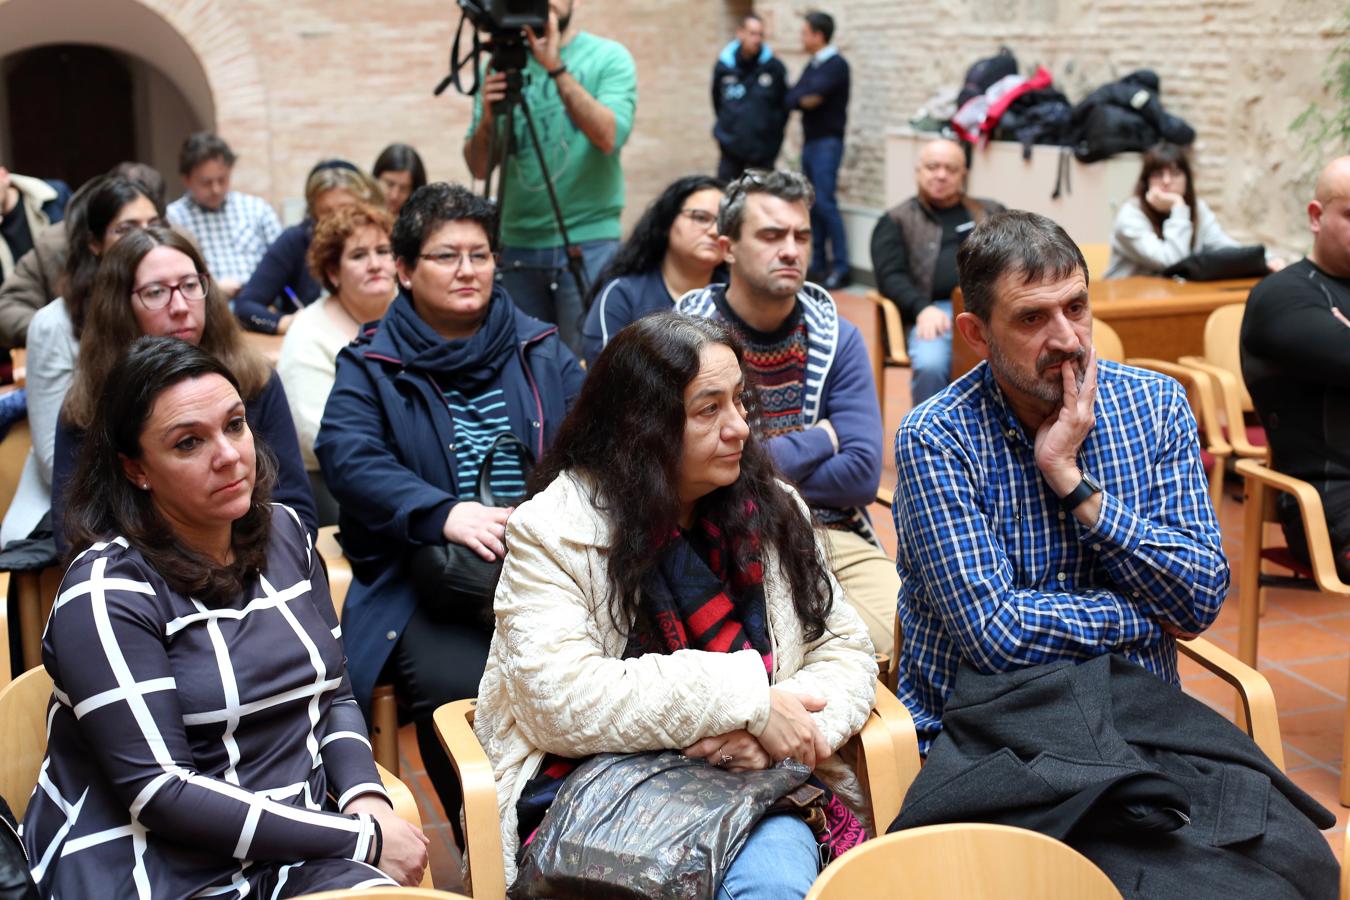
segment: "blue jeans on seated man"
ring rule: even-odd
[[[568,266],[564,247],[559,246],[547,248],[503,248],[496,275],[519,309],[536,319],[558,325],[561,340],[579,356],[581,352],[581,327],[585,317],[584,295],[579,294]],[[619,244],[617,239],[605,239],[574,244],[582,253],[586,285],[588,291],[617,251]]]
[[[809,826],[799,818],[785,814],[776,814],[761,820],[750,833],[745,843],[732,861],[717,892],[717,900],[784,900],[788,898],[804,898],[819,872],[819,845]]]
[[[844,145],[843,139],[838,137],[825,137],[806,142],[802,148],[801,164],[803,173],[812,184],[815,192],[815,200],[810,210],[813,250],[811,268],[823,276],[831,274],[847,276],[850,270],[846,231],[836,200],[837,175],[842,161]]]
[[[928,340],[919,340],[914,337],[914,331],[912,327],[906,335],[906,347],[911,363],[911,390],[912,404],[916,406],[943,390],[950,382],[953,334],[951,329],[944,335]],[[950,319],[953,305],[948,301],[934,301],[932,306],[944,312]]]

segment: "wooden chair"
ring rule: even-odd
[[[1108,243],[1081,244],[1079,248],[1083,255],[1087,266],[1088,277],[1090,282],[1096,282],[1102,280],[1109,265],[1110,257],[1110,247]]]
[[[495,900],[505,897],[506,888],[495,779],[491,763],[473,731],[475,700],[462,700],[443,705],[434,714],[435,729],[457,772],[464,797],[465,841],[465,889],[473,898]],[[853,739],[857,752],[859,777],[877,828],[883,831],[897,815],[905,792],[920,770],[917,735],[912,718],[893,693],[879,683],[874,708],[862,731]]]
[[[1233,448],[1225,438],[1225,429],[1219,411],[1219,390],[1212,375],[1203,369],[1153,358],[1132,358],[1125,361],[1130,365],[1169,375],[1181,383],[1186,388],[1189,401],[1197,421],[1201,441],[1202,457],[1208,477],[1210,498],[1217,513],[1223,494],[1224,477],[1228,461],[1233,455]]]
[[[1114,362],[1124,362],[1125,358],[1122,340],[1114,328],[1104,321],[1093,320],[1093,342],[1098,358]]]
[[[446,900],[446,898],[468,898],[462,894],[437,890],[425,887],[410,888],[406,887],[375,887],[356,890],[336,890],[304,895],[298,900],[420,900]]]
[[[1278,472],[1255,460],[1245,459],[1236,462],[1236,469],[1244,480],[1243,554],[1238,573],[1239,614],[1238,657],[1249,666],[1257,665],[1259,617],[1265,603],[1265,590],[1271,585],[1319,591],[1350,600],[1350,585],[1340,580],[1335,565],[1321,497],[1310,483]],[[1291,495],[1298,504],[1311,564],[1305,566],[1284,547],[1266,547],[1265,540],[1266,524],[1277,522],[1276,501],[1281,493]],[[1340,799],[1342,806],[1350,806],[1350,765],[1342,764]],[[1262,562],[1269,562],[1293,572],[1293,576],[1270,575],[1262,571]],[[1346,729],[1343,759],[1350,760],[1350,710],[1347,706]]]
[[[1265,460],[1269,457],[1263,430],[1257,426],[1249,426],[1247,418],[1255,410],[1242,375],[1240,357],[1240,330],[1246,302],[1229,304],[1214,310],[1207,319],[1204,331],[1204,357],[1183,356],[1178,360],[1181,364],[1207,373],[1217,387],[1219,409],[1223,417],[1226,442],[1231,445],[1237,457]]]
[[[400,770],[398,740],[398,711],[394,687],[386,682],[375,685],[371,705],[371,743],[376,761],[396,776]],[[339,621],[352,578],[351,566],[337,541],[337,526],[327,526],[319,530],[316,545],[327,571],[331,595]]]
[[[45,669],[39,666],[29,670],[14,680],[0,692],[0,794],[10,806],[17,818],[22,819],[37,780],[46,748],[46,715],[54,684]],[[381,779],[399,817],[421,828],[421,819],[411,790],[395,776],[377,765]],[[429,866],[423,880],[423,887],[432,888]]]
[[[1002,825],[961,823],[922,827],[889,834],[855,848],[830,864],[817,878],[806,900],[933,900],[1118,900],[1123,896],[1096,865],[1068,845],[1037,832]]]

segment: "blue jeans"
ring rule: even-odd
[[[729,867],[717,894],[718,900],[784,900],[788,898],[804,898],[819,872],[819,851],[816,839],[810,828],[799,818],[781,814],[768,817],[757,824]]]
[[[497,276],[519,309],[538,320],[558,324],[561,339],[579,356],[581,352],[581,328],[585,313],[583,309],[584,295],[578,294],[575,282],[568,268],[564,247],[558,246],[549,248],[503,248]],[[617,238],[578,243],[574,245],[581,250],[587,291],[591,288],[601,272],[617,251],[619,244]]]
[[[819,273],[847,275],[850,269],[845,227],[836,200],[837,175],[842,161],[844,143],[841,137],[816,138],[804,144],[802,150],[802,170],[815,189],[815,200],[810,212],[812,231],[813,254],[811,268]]]
[[[949,330],[947,334],[928,340],[916,340],[912,327],[906,337],[908,354],[911,361],[911,390],[912,402],[915,406],[940,392],[950,383],[953,332]],[[935,301],[932,305],[951,317],[952,303],[948,301]]]

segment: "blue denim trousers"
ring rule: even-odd
[[[583,307],[584,295],[579,294],[568,266],[564,247],[559,246],[547,248],[503,248],[496,275],[519,309],[538,320],[558,324],[561,339],[580,357],[581,352],[581,330],[585,315]],[[574,244],[581,250],[584,266],[587,291],[617,251],[619,244],[617,238]]]
[[[810,211],[813,251],[811,268],[822,275],[833,273],[847,275],[850,267],[846,232],[836,199],[837,176],[842,160],[844,145],[843,138],[827,137],[807,141],[802,148],[802,170],[815,189],[815,201]]]
[[[919,341],[913,336],[915,329],[911,328],[906,337],[906,348],[911,361],[911,400],[915,406],[940,392],[950,383],[953,332],[925,341]],[[952,307],[951,301],[935,301],[932,305],[951,317]]]
[[[799,818],[789,815],[771,815],[757,824],[729,867],[717,894],[719,900],[786,900],[790,898],[804,898],[819,872],[819,846],[809,826]]]

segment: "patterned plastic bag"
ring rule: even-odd
[[[802,785],[811,775],[806,767],[790,759],[763,771],[729,772],[673,751],[631,754],[599,754],[569,775],[525,852],[517,877],[508,894],[514,900],[526,898],[633,898],[679,898],[683,900],[712,900],[729,864],[759,820],[780,799]]]

